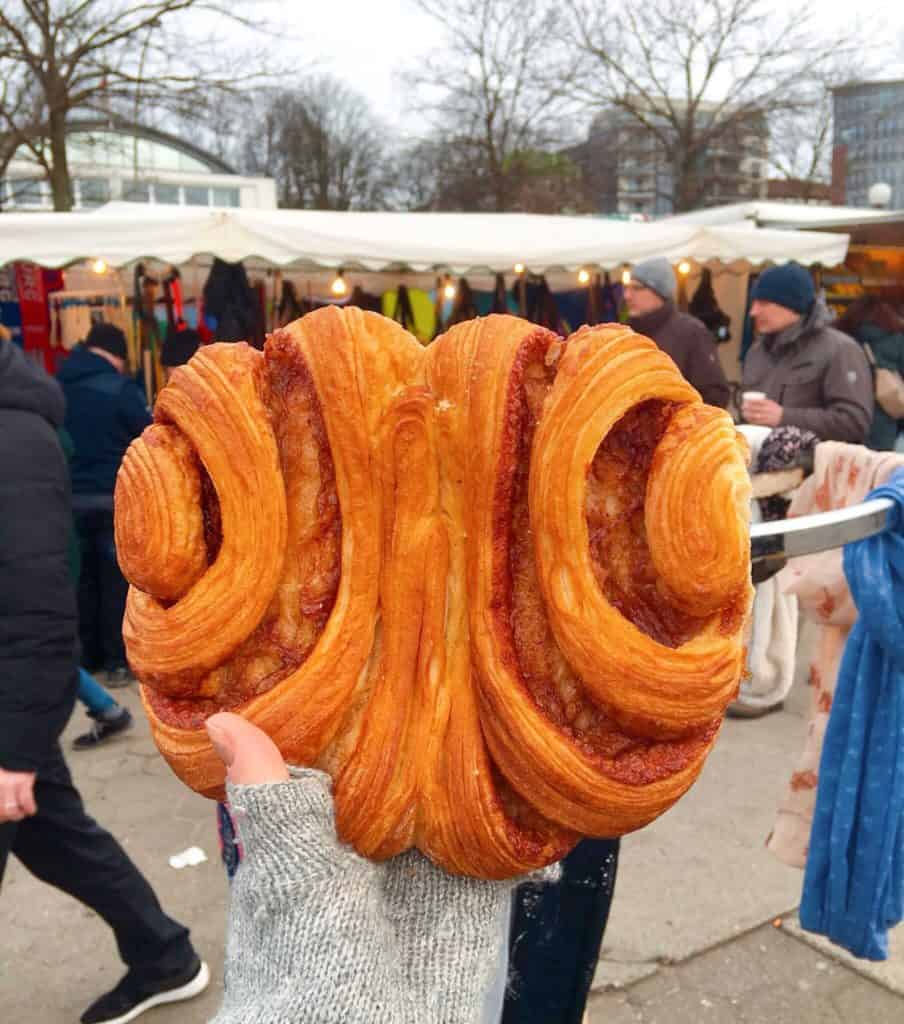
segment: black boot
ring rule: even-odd
[[[105,711],[97,714],[88,713],[95,720],[89,732],[77,737],[73,742],[73,749],[78,750],[92,749],[105,742],[115,735],[131,728],[133,724],[133,719],[130,711],[126,708],[117,704]]]

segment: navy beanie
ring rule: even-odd
[[[767,269],[758,278],[751,293],[751,300],[768,301],[804,315],[810,312],[816,298],[815,288],[810,273],[802,266],[793,261],[785,264]]]
[[[123,360],[127,360],[127,349],[126,336],[120,328],[113,324],[105,322],[98,322],[93,324],[84,340],[85,347],[101,349]]]

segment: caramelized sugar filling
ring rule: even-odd
[[[516,856],[529,860],[540,856],[550,845],[550,823],[518,794],[496,768],[492,765],[491,770],[496,798],[503,814],[509,839]],[[555,837],[556,845],[562,847],[563,853],[579,838],[576,834],[563,832]]]
[[[341,572],[341,517],[329,442],[316,389],[302,355],[288,340],[283,344],[277,332],[268,354],[269,387],[268,406],[287,490],[288,538],[282,577],[272,601],[258,626],[227,662],[199,684],[196,697],[172,698],[146,687],[147,699],[160,719],[179,728],[199,728],[210,714],[238,708],[254,697],[266,693],[304,663],[322,633],[334,605]],[[222,541],[218,499],[207,473],[202,474],[202,495],[205,535],[211,565]]]
[[[713,729],[678,741],[658,742],[626,735],[592,700],[556,645],[539,589],[528,508],[528,474],[533,437],[542,406],[537,381],[541,378],[534,363],[525,372],[520,401],[520,439],[513,482],[509,540],[510,608],[511,633],[520,676],[539,709],[608,777],[626,784],[645,785],[667,777],[685,767],[711,738]],[[590,474],[600,467],[587,502],[592,539],[595,531],[603,530],[591,552],[602,587],[607,577],[600,563],[611,553],[618,559],[619,572],[611,574],[615,584],[623,588],[623,604],[659,635],[678,643],[699,624],[688,622],[675,610],[654,608],[651,587],[656,587],[643,534],[643,495],[652,452],[673,411],[662,403],[647,403],[617,425],[615,438],[610,437],[610,452],[602,445]],[[632,590],[632,558],[638,558],[641,587]],[[619,506],[606,506],[606,489],[614,484]],[[615,454],[618,473],[603,472],[602,465]],[[552,383],[547,376],[546,391]]]
[[[208,565],[212,565],[218,556],[222,542],[222,530],[221,513],[219,499],[212,481],[203,464],[198,460],[201,483],[202,518],[208,559]]]
[[[640,630],[662,645],[675,649],[691,639],[700,631],[705,621],[687,614],[669,602],[661,592],[647,542],[644,515],[646,486],[654,452],[678,406],[673,403],[651,400],[635,407],[618,422],[600,446],[588,473],[586,511],[591,555],[598,584],[610,603]]]

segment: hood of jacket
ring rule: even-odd
[[[79,344],[72,351],[61,367],[57,375],[58,379],[63,385],[99,375],[118,375],[119,371],[106,359]]]
[[[767,334],[762,336],[766,348],[771,351],[785,349],[792,346],[832,324],[834,320],[833,315],[823,299],[817,298],[810,312],[795,323],[781,331],[771,334]]]
[[[59,428],[63,423],[65,412],[65,401],[58,383],[27,357],[21,348],[12,341],[0,341],[0,410],[12,410],[36,414],[44,418],[55,428]]]

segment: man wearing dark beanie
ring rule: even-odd
[[[828,326],[832,318],[825,304],[817,296],[809,271],[793,262],[765,270],[753,286],[750,312],[758,335],[745,361],[742,380],[742,416],[747,423],[771,427],[787,425],[809,430],[821,439],[863,444],[873,416],[873,388],[871,374],[861,347],[844,334]]]
[[[118,469],[128,445],[152,422],[143,393],[127,371],[127,347],[124,332],[113,324],[96,323],[63,364],[58,376],[66,398],[65,426],[76,448],[71,463],[74,514],[81,547],[82,569],[79,585],[79,615],[83,665],[90,671],[106,674],[106,684],[113,687],[130,682],[121,632],[128,586],[117,565],[113,524],[113,495]]]

